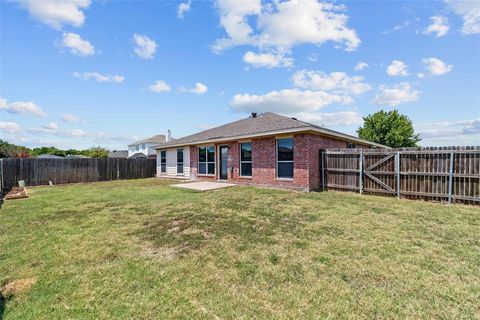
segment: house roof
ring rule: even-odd
[[[109,158],[127,158],[128,156],[128,150],[114,150],[109,152],[108,155]]]
[[[166,136],[164,135],[156,135],[142,140],[136,141],[128,145],[129,146],[136,145],[144,143],[162,143],[166,142]]]
[[[311,131],[345,140],[383,148],[386,148],[386,146],[352,136],[292,118],[269,112],[265,112],[254,117],[253,116],[210,129],[174,140],[170,142],[157,145],[154,149],[179,146],[231,140],[265,136],[275,134],[292,133],[306,131]]]
[[[44,159],[66,159],[63,157],[51,154],[42,154],[38,156],[37,157],[37,158]]]
[[[146,157],[148,156],[143,153],[140,152],[136,153],[132,155],[129,157],[127,158],[134,158],[132,159],[139,158],[148,158]]]

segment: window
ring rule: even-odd
[[[285,178],[292,179],[294,171],[293,154],[293,138],[289,138],[285,139],[277,139],[277,178]]]
[[[206,147],[199,147],[198,149],[199,153],[198,164],[198,173],[201,174],[206,175],[206,174],[210,175],[214,175],[215,173],[215,150],[214,146],[210,146]]]
[[[136,145],[135,147],[137,152],[138,150],[139,152],[140,146],[140,145]]]
[[[166,152],[165,150],[161,150],[160,153],[160,172],[162,173],[166,173]]]
[[[356,147],[355,143],[349,142],[347,144],[347,148],[351,149],[355,149]]]
[[[183,153],[183,149],[177,149],[177,174],[184,174],[184,166],[183,168],[184,162]]]
[[[145,149],[145,143],[143,143],[141,148],[144,149]]]
[[[248,143],[241,143],[240,146],[240,176],[252,177],[252,146],[250,142]]]

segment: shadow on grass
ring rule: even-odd
[[[151,243],[157,249],[174,249],[177,255],[184,255],[213,243],[221,243],[218,239],[229,238],[234,239],[240,248],[250,246],[254,244],[267,245],[272,245],[276,243],[276,235],[282,234],[294,239],[307,239],[315,236],[320,230],[313,230],[307,226],[317,217],[305,214],[292,214],[289,206],[281,208],[281,205],[257,203],[248,198],[240,200],[226,197],[216,204],[211,199],[195,203],[172,204],[163,208],[162,213],[149,218],[135,235]],[[327,229],[328,233],[334,232]]]

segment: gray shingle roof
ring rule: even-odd
[[[144,143],[162,143],[166,142],[166,136],[164,135],[156,135],[145,139],[133,142],[134,143],[129,144],[129,146],[134,145],[136,145]]]
[[[163,143],[155,146],[155,148],[159,149],[164,147],[186,145],[197,143],[204,143],[210,140],[226,140],[237,137],[245,137],[264,134],[271,132],[277,132],[286,130],[293,131],[297,128],[299,131],[308,130],[312,130],[321,131],[323,134],[330,135],[345,139],[350,139],[354,141],[361,141],[370,144],[381,146],[372,142],[366,141],[353,136],[348,135],[332,130],[292,118],[269,112],[257,115],[256,117],[250,117],[210,129],[194,134],[173,140],[167,143]]]

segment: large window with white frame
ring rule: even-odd
[[[251,142],[247,142],[249,143],[241,143],[240,146],[240,176],[245,177],[251,177],[252,175],[252,146]]]
[[[166,166],[167,168],[166,161],[166,150],[161,150],[160,153],[160,173],[166,173]]]
[[[286,138],[284,139],[277,139],[277,177],[287,179],[293,179],[294,171],[293,147],[294,149],[293,142],[293,138]]]
[[[207,146],[205,147],[199,147],[198,150],[198,174],[203,175],[214,175],[215,173],[215,147],[213,146]]]
[[[184,173],[184,158],[183,149],[177,149],[177,174],[179,175],[183,175]]]

